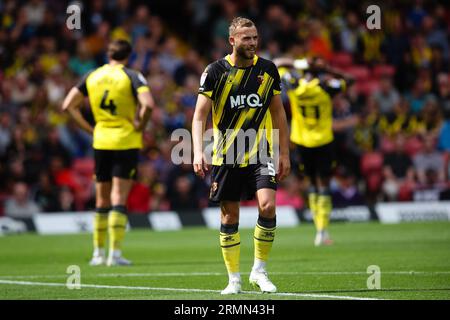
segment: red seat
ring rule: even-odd
[[[371,152],[364,154],[361,158],[361,162],[360,164],[361,172],[364,177],[366,182],[367,190],[369,193],[374,194],[378,193],[381,188],[382,181],[383,179],[382,175],[383,159],[383,155],[379,152]]]
[[[379,78],[383,76],[384,75],[390,76],[390,77],[394,76],[395,72],[395,67],[390,65],[378,65],[373,68],[373,72],[374,77]]]
[[[370,153],[365,153],[361,158],[361,164],[360,162],[361,170],[362,174],[365,176],[373,172],[381,172],[383,164],[383,156],[381,153],[377,152],[368,152]]]
[[[423,142],[419,139],[416,137],[412,137],[408,139],[407,138],[405,145],[405,152],[411,157],[413,156],[423,148]]]
[[[348,67],[348,66],[352,65],[353,61],[352,55],[348,53],[344,52],[336,52],[338,53],[334,53],[330,61],[332,65],[337,67],[344,68]]]
[[[78,174],[86,177],[87,176],[92,176],[94,173],[94,166],[95,168],[94,160],[91,158],[77,158],[79,159],[75,159],[72,165],[72,169]]]
[[[393,140],[387,136],[383,136],[381,139],[380,147],[381,151],[385,154],[393,152],[395,149],[395,144]]]
[[[370,71],[368,67],[361,65],[353,65],[346,68],[345,67],[345,71],[351,75],[358,81],[364,81],[368,79],[370,75]]]
[[[379,81],[375,80],[370,80],[366,81],[357,81],[356,84],[356,89],[358,93],[365,96],[369,96],[376,91],[379,90],[380,86]]]

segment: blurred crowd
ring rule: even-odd
[[[105,48],[111,39],[128,39],[134,46],[129,66],[144,73],[158,107],[145,133],[139,168],[139,175],[128,201],[129,212],[145,213],[151,210],[191,210],[208,206],[208,183],[195,176],[190,165],[174,165],[170,159],[174,142],[169,138],[174,129],[190,129],[200,76],[207,64],[229,53],[228,26],[233,17],[243,15],[256,21],[260,38],[259,56],[271,59],[283,56],[298,58],[320,56],[333,66],[353,75],[357,82],[333,100],[337,164],[332,186],[334,206],[340,207],[385,201],[429,201],[449,198],[450,104],[449,58],[450,8],[441,1],[384,1],[381,5],[381,30],[369,30],[366,25],[368,3],[360,1],[313,1],[213,0],[165,1],[97,0],[73,3],[81,5],[81,30],[69,30],[66,25],[68,1],[46,0],[13,1],[0,0],[0,214],[24,218],[38,211],[52,212],[87,210],[94,208],[93,167],[91,137],[80,130],[61,109],[62,100],[70,88],[88,71],[106,63]],[[307,183],[296,169],[298,155],[292,152],[293,172],[280,186],[276,204],[303,208]],[[87,101],[82,110],[86,118],[94,122]],[[285,98],[286,112],[290,116],[289,103]]]

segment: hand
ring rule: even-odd
[[[290,171],[290,166],[291,168],[290,162],[289,155],[281,155],[279,156],[278,167],[277,180],[280,181],[281,181],[289,175]]]
[[[194,155],[194,160],[193,165],[194,171],[196,175],[202,178],[204,178],[207,171],[209,170],[205,155],[202,153],[199,155]]]
[[[140,132],[143,131],[142,125],[140,121],[136,120],[132,122],[135,130],[136,131]]]

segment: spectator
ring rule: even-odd
[[[37,89],[35,85],[29,81],[28,75],[25,70],[17,74],[13,83],[11,90],[11,102],[17,105],[21,105],[30,103],[34,99]]]
[[[404,149],[405,139],[402,134],[398,134],[395,140],[395,150],[391,153],[385,155],[383,172],[384,182],[382,187],[385,198],[390,201],[401,200],[411,200],[412,196],[411,193],[414,187],[414,178],[415,174],[413,164],[410,158],[406,153]]]
[[[393,112],[395,106],[399,103],[400,99],[400,95],[397,90],[393,86],[392,79],[389,75],[384,75],[380,80],[380,89],[373,93],[372,97],[379,106],[381,113],[385,114]]]
[[[171,209],[174,210],[197,209],[200,207],[198,198],[196,197],[193,189],[193,185],[191,181],[187,176],[183,175],[177,177],[174,183],[175,192],[173,193],[171,199],[170,197]]]
[[[71,191],[68,187],[63,187],[59,190],[58,199],[58,206],[57,211],[62,212],[72,212],[76,210],[75,200],[74,196]]]
[[[425,83],[419,79],[417,79],[414,84],[412,89],[409,93],[405,95],[405,97],[409,104],[411,108],[411,110],[414,114],[418,114],[421,111],[430,95],[425,86]]]
[[[79,77],[85,74],[89,71],[95,69],[96,65],[95,60],[92,59],[91,54],[88,50],[87,45],[85,41],[79,41],[77,48],[77,55],[69,60],[69,67],[72,72]]]
[[[349,206],[353,206],[364,205],[364,199],[357,187],[356,183],[356,179],[355,175],[350,172],[350,170],[344,167],[337,168],[337,188],[332,191],[332,199],[334,208],[344,208]]]
[[[437,76],[437,86],[438,84],[437,95],[438,105],[440,106],[443,112],[443,115],[446,120],[450,120],[450,86],[449,75],[445,73],[439,73]]]
[[[11,117],[8,113],[4,112],[0,114],[0,158],[2,158],[5,154],[7,146],[11,143],[11,128],[12,124]]]
[[[55,212],[59,210],[58,188],[56,188],[54,184],[51,180],[50,176],[48,172],[42,172],[39,176],[39,181],[36,187],[33,192],[33,199],[36,203],[42,210],[44,212]]]
[[[22,182],[19,182],[14,185],[13,192],[11,197],[5,201],[5,215],[14,218],[30,218],[34,214],[39,212],[40,210],[39,206],[33,201],[29,199],[28,188],[26,184]]]
[[[441,183],[445,182],[445,171],[443,155],[440,152],[436,151],[436,144],[435,139],[432,135],[428,135],[424,137],[423,149],[420,153],[416,154],[413,160],[414,168],[417,175],[417,179],[420,184],[425,185],[429,184],[431,180],[436,183]]]

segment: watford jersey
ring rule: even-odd
[[[143,75],[133,70],[126,68],[122,65],[111,65],[107,64],[85,75],[77,86],[80,91],[86,96],[88,96],[90,104],[96,124],[94,129],[93,140],[93,145],[94,149],[105,150],[124,150],[129,149],[142,148],[142,134],[134,129],[133,123],[137,110],[137,97],[138,93],[149,91],[146,80]]]
[[[295,144],[311,148],[319,147],[327,144],[333,141],[332,116],[332,96],[337,93],[345,89],[345,80],[332,79],[327,81],[322,81],[318,78],[313,78],[309,80],[299,77],[296,72],[285,68],[280,68],[280,72],[284,89],[285,89],[290,102],[292,115],[290,140]]]
[[[214,136],[213,154],[212,165],[229,165],[235,167],[244,167],[251,163],[256,163],[260,160],[258,156],[261,147],[266,148],[265,155],[272,156],[272,118],[268,109],[272,96],[280,94],[280,78],[277,68],[271,61],[255,56],[252,66],[241,68],[234,66],[229,55],[224,58],[216,61],[207,67],[201,77],[199,93],[206,96],[212,100],[212,117]],[[241,138],[243,133],[248,134],[249,139],[244,139],[244,144],[239,143],[238,134]],[[256,133],[255,139],[251,139],[252,133]]]

